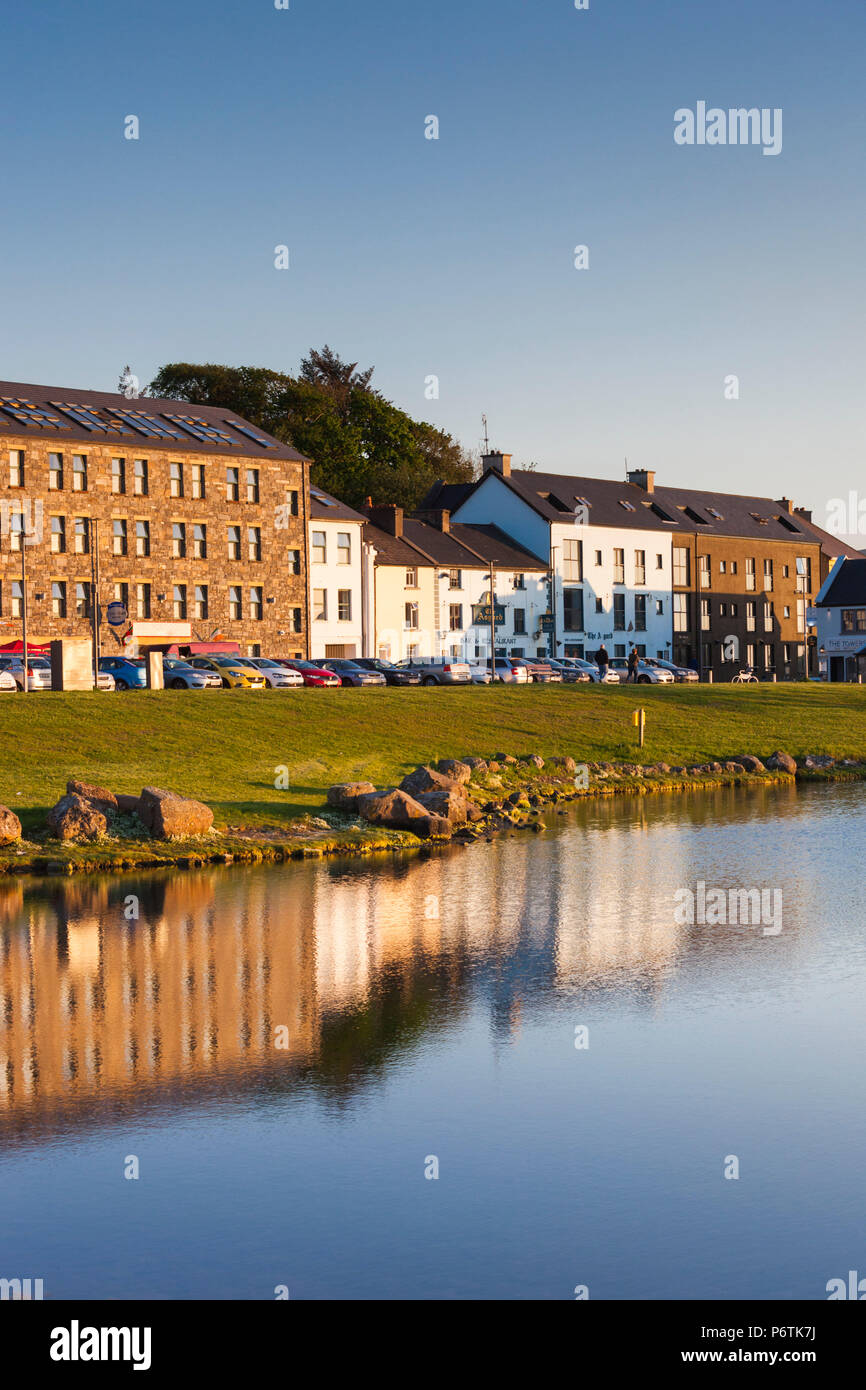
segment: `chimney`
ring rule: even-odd
[[[504,477],[510,477],[511,473],[511,463],[512,455],[495,451],[488,454],[482,455],[482,464],[483,472],[492,469],[500,473]]]
[[[807,522],[812,523],[813,510],[802,507],[795,507],[795,513],[803,518]]]
[[[790,514],[792,514],[796,511],[792,500],[784,497],[779,500],[779,505]]]
[[[654,493],[655,470],[637,469],[627,471],[627,476],[629,483],[633,484],[650,494]]]
[[[412,513],[413,518],[420,520],[446,534],[450,532],[450,510],[444,509],[427,508],[419,509]]]
[[[404,509],[393,504],[383,504],[381,505],[365,505],[364,511],[372,523],[389,534],[397,538],[401,538],[403,534],[403,521]]]

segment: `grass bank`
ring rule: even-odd
[[[147,783],[167,787],[212,805],[218,828],[282,826],[322,811],[328,786],[337,781],[368,780],[379,786],[394,783],[416,764],[450,756],[507,753],[571,754],[577,761],[628,760],[690,765],[750,752],[764,758],[779,747],[800,758],[811,752],[861,759],[866,755],[866,686],[767,685],[613,688],[593,686],[250,692],[154,692],[8,695],[0,697],[0,801],[18,813],[27,837],[43,834],[45,810],[62,794],[69,776],[108,786],[116,792],[138,793]],[[630,715],[639,704],[647,710],[646,743],[640,753]]]

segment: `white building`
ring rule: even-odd
[[[831,682],[856,681],[866,677],[866,558],[841,558],[835,563],[816,597],[815,606],[807,612],[808,621],[815,626],[820,676]]]
[[[495,525],[517,544],[545,560],[554,578],[548,606],[550,635],[538,645],[552,656],[592,654],[604,642],[611,656],[625,656],[634,644],[642,656],[671,657],[673,592],[671,522],[649,492],[642,497],[631,482],[578,478],[524,471],[512,473],[510,455],[493,454],[484,457],[485,473],[476,485],[438,487],[427,500],[434,506],[453,505],[452,529]]]
[[[313,661],[327,657],[355,657],[367,654],[365,636],[368,624],[368,597],[366,589],[367,559],[364,530],[366,518],[313,485],[310,489],[309,562],[310,611],[309,617],[310,657]]]

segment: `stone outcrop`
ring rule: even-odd
[[[17,815],[5,806],[0,805],[0,847],[15,843],[21,839],[21,824]]]
[[[835,759],[827,755],[808,755],[805,759],[805,767],[809,770],[824,770],[835,766]]]
[[[108,826],[106,814],[95,804],[75,793],[66,793],[47,813],[47,823],[53,838],[64,841],[89,841],[97,839],[106,833]]]
[[[744,755],[730,760],[737,764],[748,772],[757,773],[766,771],[765,766],[760,759],[752,755]]]
[[[144,787],[139,800],[138,816],[142,822],[155,838],[164,839],[184,838],[205,833],[211,828],[214,819],[212,810],[203,803],[180,796],[170,791],[153,787]]]
[[[327,789],[327,804],[343,812],[358,813],[358,798],[376,791],[374,784],[367,782],[350,783],[336,784]]]
[[[481,818],[481,813],[474,802],[452,791],[438,789],[424,793],[419,793],[417,800],[429,812],[447,819],[452,826],[475,822]]]
[[[423,838],[449,836],[451,832],[451,824],[446,818],[434,813],[401,788],[396,788],[363,795],[358,798],[358,813],[370,823],[397,830],[407,830]]]
[[[773,770],[783,771],[791,775],[796,775],[797,769],[797,764],[795,759],[788,753],[782,750],[777,750],[768,758],[766,766]]]
[[[104,813],[118,809],[118,799],[115,794],[108,789],[91,785],[71,778],[67,783],[67,795],[76,796],[96,807]]]
[[[399,784],[400,790],[408,793],[410,797],[415,797],[422,793],[436,790],[455,791],[461,795],[462,783],[429,766],[425,765],[417,767],[412,773],[406,775]]]
[[[448,778],[461,784],[469,783],[472,773],[472,768],[470,764],[462,760],[448,759],[442,759],[437,764],[437,770]]]

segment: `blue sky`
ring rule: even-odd
[[[687,0],[592,0],[586,12],[563,0],[291,0],[287,12],[264,0],[73,6],[49,3],[6,10],[1,101],[5,153],[0,241],[5,272],[0,369],[3,378],[111,390],[126,361],[144,382],[167,360],[206,360],[295,370],[307,349],[328,342],[345,358],[376,366],[375,384],[400,405],[477,447],[486,411],[493,445],[547,469],[620,477],[625,457],[671,484],[792,495],[822,520],[829,500],[857,487],[862,473],[864,158],[866,119],[861,99],[866,17],[861,0],[732,0],[715,6]],[[673,141],[674,111],[697,104],[783,108],[783,152],[768,158],[756,147],[679,147]],[[140,140],[124,140],[124,117],[140,117]],[[573,268],[574,245],[589,246],[589,270]],[[276,245],[290,246],[290,270],[274,269]],[[724,400],[725,375],[739,376],[739,400]],[[425,116],[440,119],[439,141],[424,139]],[[439,376],[439,400],[424,399],[425,377]]]

